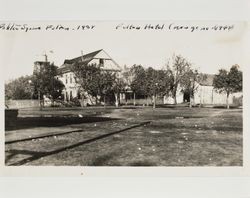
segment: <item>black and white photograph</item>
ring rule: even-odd
[[[5,105],[4,160],[5,166],[55,166],[126,167],[243,167],[243,72],[246,67],[245,62],[244,40],[248,29],[248,23],[231,21],[177,21],[106,21],[4,22],[0,22],[1,55],[4,67],[4,91]]]

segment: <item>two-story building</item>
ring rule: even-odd
[[[88,64],[92,65],[93,64],[98,65],[100,66],[102,70],[106,70],[116,72],[121,72],[121,68],[106,52],[102,49],[71,59],[66,59],[61,67],[58,68],[58,74],[57,78],[62,81],[65,86],[65,88],[63,92],[65,101],[69,101],[73,99],[74,98],[80,98],[80,87],[75,76],[74,71],[72,71],[72,64],[77,63]],[[94,101],[90,100],[85,102],[90,104]]]

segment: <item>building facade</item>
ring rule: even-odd
[[[215,76],[216,75],[208,74],[202,74],[206,76],[200,82],[196,83],[196,89],[194,95],[193,102],[192,100],[193,105],[201,104],[202,105],[225,105],[227,102],[227,98],[226,93],[219,93],[213,86],[213,80]],[[242,105],[243,92],[238,92],[236,93],[230,94],[229,99],[229,104],[231,105],[233,104]],[[179,88],[177,92],[177,98],[176,96],[177,102],[178,104],[188,102],[190,102],[190,96],[185,93],[182,92],[181,88]],[[164,103],[167,104],[174,104],[174,99],[170,97],[165,97],[164,99]]]
[[[77,79],[74,73],[71,69],[72,64],[76,63],[80,63],[92,65],[93,64],[98,65],[100,66],[102,70],[106,70],[115,72],[119,73],[121,72],[121,68],[106,52],[102,49],[71,59],[66,59],[61,67],[58,68],[58,74],[57,78],[62,81],[65,86],[65,87],[63,91],[64,99],[66,101],[70,101],[75,98],[80,98],[80,86],[77,82]],[[85,103],[91,104],[94,100],[93,101],[90,97],[86,99]]]
[[[215,75],[210,74],[206,74],[206,78],[199,83],[198,86],[197,90],[194,95],[194,104],[214,105],[225,105],[227,102],[227,96],[225,92],[219,93],[213,86],[213,80],[215,76]],[[234,105],[232,104],[240,103],[242,104],[243,93],[242,92],[238,92],[236,93],[230,94],[228,100],[229,104]]]
[[[63,97],[64,101],[71,101],[75,98],[79,99],[82,98],[81,95],[84,91],[77,82],[77,79],[73,71],[71,66],[75,63],[86,63],[90,65],[94,64],[100,66],[102,70],[106,70],[116,72],[122,78],[122,71],[130,70],[127,68],[122,68],[102,49],[71,59],[66,59],[63,64],[57,70],[58,74],[56,78],[62,81],[65,87],[63,91]],[[196,84],[197,89],[196,90],[192,102],[193,105],[225,105],[227,102],[227,97],[225,93],[220,93],[215,90],[213,86],[213,80],[216,75],[208,74],[201,74],[206,76]],[[129,103],[133,100],[134,104],[134,95],[128,85],[125,92],[120,94],[119,98],[121,103],[125,104]],[[188,102],[190,102],[190,97],[189,93],[183,93],[182,89],[179,87],[177,91],[176,98],[177,104]],[[229,104],[232,105],[233,104],[242,105],[243,92],[236,93],[230,94],[229,99]],[[44,61],[38,61],[34,63],[34,72],[39,72],[41,68],[50,63],[48,62]],[[174,99],[170,96],[162,98],[162,104],[174,104]],[[92,98],[88,95],[84,102],[86,104],[94,104],[96,100]]]

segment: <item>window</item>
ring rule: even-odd
[[[102,65],[104,64],[104,59],[99,59],[99,64]]]
[[[68,77],[69,76],[65,75],[66,83],[67,85],[68,81]]]
[[[68,100],[72,101],[73,97],[72,95],[72,91],[70,91],[70,99]]]
[[[77,92],[77,98],[80,99],[81,99],[81,95],[79,89]]]
[[[70,76],[70,83],[72,83],[72,73]]]
[[[68,92],[66,92],[66,98],[65,96],[67,102],[68,100],[69,102]]]

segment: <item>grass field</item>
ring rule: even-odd
[[[52,135],[48,137],[36,138],[32,140],[6,144],[5,149],[5,159],[6,165],[58,165],[62,166],[66,165],[75,166],[242,166],[243,160],[242,113],[242,109],[233,109],[195,108],[190,109],[185,107],[171,108],[158,108],[154,109],[145,107],[146,108],[129,108],[125,109],[105,108],[67,109],[59,110],[48,109],[41,112],[34,110],[21,110],[19,116],[16,127],[6,128],[5,136],[7,141],[36,137],[40,135]],[[63,135],[56,135],[57,133],[74,131]],[[150,124],[137,125],[150,120]],[[118,133],[101,137],[112,132],[118,132]],[[126,129],[132,126],[136,126],[134,128]]]

